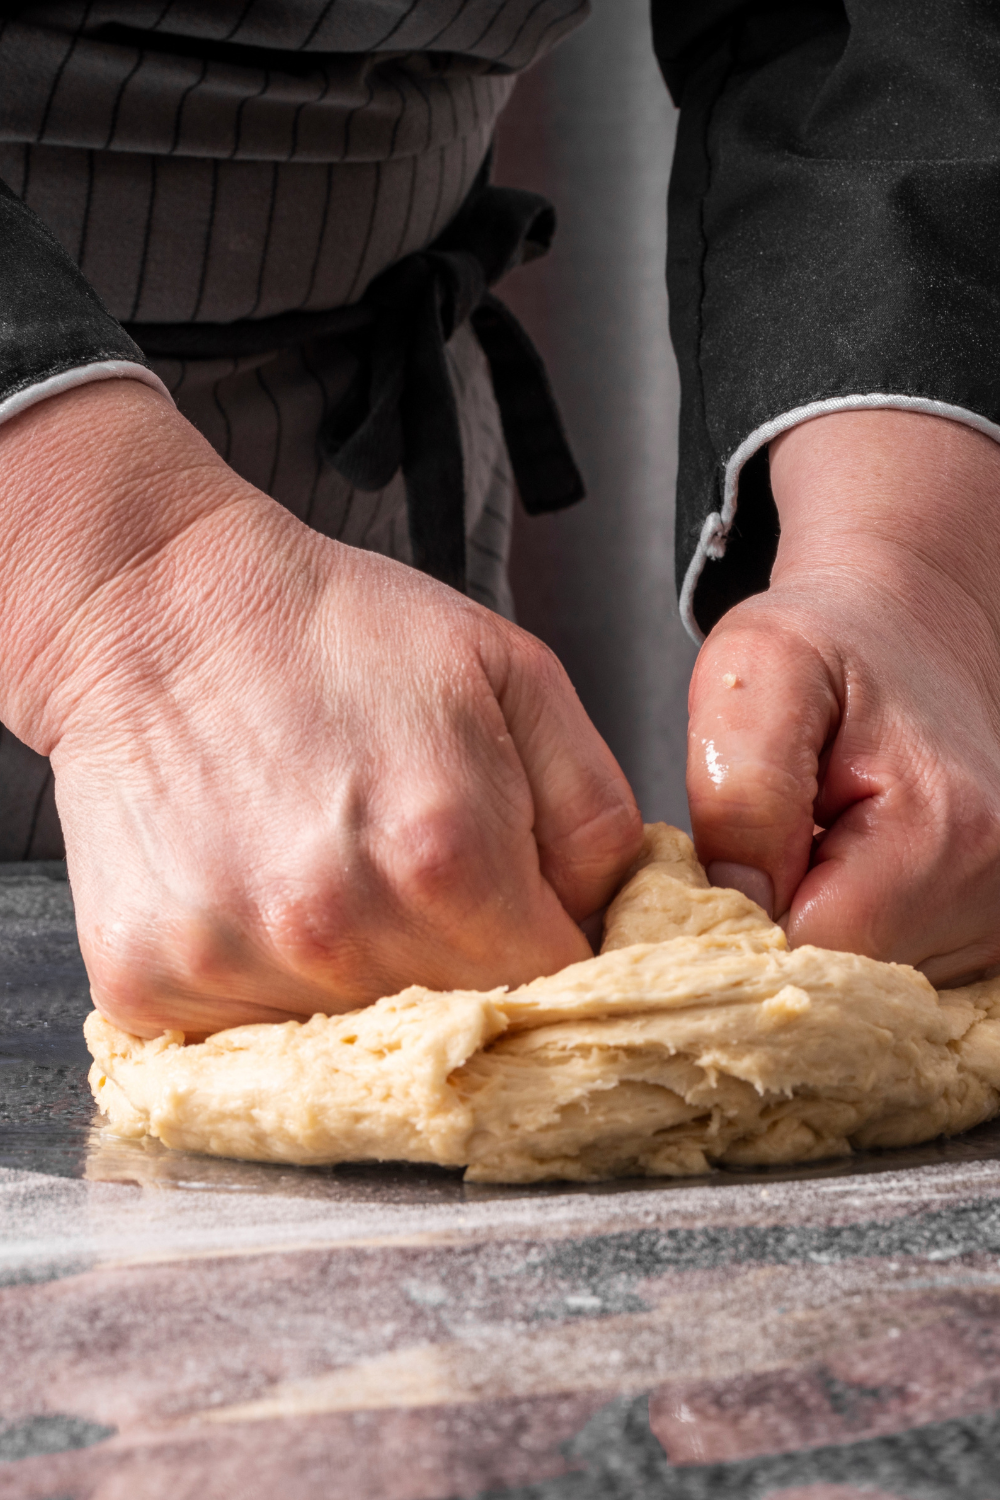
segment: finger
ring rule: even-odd
[[[182,1031],[188,1041],[196,1041],[232,1027],[262,1023],[280,1023],[292,1020],[303,1021],[319,1011],[333,1013],[328,998],[324,1004],[287,1010],[230,997],[216,997],[147,989],[124,996],[119,993],[106,994],[95,985],[90,992],[94,1006],[112,1024],[129,1034],[146,1038],[154,1038],[169,1030]]]
[[[518,985],[592,955],[586,938],[543,874],[527,816],[520,830],[511,827],[507,789],[498,790],[494,777],[483,775],[485,752],[473,767],[452,765],[453,782],[415,797],[416,787],[409,788],[407,814],[394,820],[392,856],[384,849],[378,862],[380,878],[371,884],[370,895],[354,910],[350,925],[361,941],[352,966],[364,984],[396,977],[394,987],[417,982],[434,989],[489,988],[499,984]],[[505,767],[493,768],[502,782]]]
[[[509,643],[510,656],[506,663],[487,662],[488,672],[529,784],[534,803],[534,831],[542,873],[574,921],[582,922],[610,901],[642,845],[642,820],[633,793],[613,755],[591,722],[561,665],[552,653],[535,639],[520,631]]]
[[[733,883],[774,914],[783,914],[809,865],[820,756],[839,719],[838,691],[824,660],[799,632],[774,615],[763,594],[730,612],[709,638],[699,656],[691,686],[687,784],[693,831],[699,856],[714,883]]]
[[[945,795],[935,796],[917,781],[884,777],[870,794],[847,807],[818,842],[813,865],[793,898],[786,931],[793,947],[805,944],[860,953],[884,961],[918,966],[936,986],[964,982],[997,961],[995,863],[969,858],[978,841],[975,827],[963,828],[961,814]],[[843,758],[839,745],[833,754],[836,762]]]
[[[166,1030],[180,1030],[194,1040],[233,1026],[307,1018],[318,1011],[333,1013],[351,1008],[350,1001],[301,975],[290,974],[259,944],[254,944],[218,914],[165,920],[162,911],[147,923],[124,924],[106,920],[91,922],[84,902],[79,915],[79,936],[95,1007],[113,1024],[134,1035],[154,1037]]]

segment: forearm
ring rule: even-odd
[[[702,10],[654,0],[654,22],[661,62],[682,108],[672,181],[668,265],[673,333],[682,387],[676,557],[683,614],[692,633],[707,633],[731,606],[766,587],[778,538],[764,455],[776,435],[823,412],[881,408],[948,416],[1000,438],[995,329],[1000,310],[1000,279],[993,250],[1000,220],[996,142],[1000,110],[991,61],[999,27],[996,15],[971,0],[946,0],[928,9],[920,26],[902,26],[894,0],[858,0],[846,9],[818,0],[782,7],[726,4]]]
[[[5,654],[0,679],[0,716],[36,748],[48,748],[55,726],[46,723],[43,705],[54,669],[73,655],[72,623],[79,601],[101,588],[128,561],[137,526],[155,529],[169,512],[157,482],[169,451],[160,451],[160,431],[185,427],[138,347],[109,313],[50,230],[0,181],[0,626]]]

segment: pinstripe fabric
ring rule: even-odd
[[[517,75],[587,14],[590,0],[219,0],[212,2],[55,0],[28,6],[0,25],[0,176],[48,224],[115,316],[126,322],[219,322],[346,305],[359,299],[374,276],[404,255],[429,244],[454,214],[475,179]],[[335,349],[324,347],[322,362],[308,346],[255,359],[152,362],[182,411],[239,473],[326,535],[409,562],[411,558],[402,476],[377,493],[355,490],[323,460],[316,438],[325,413],[343,390]],[[471,330],[460,328],[449,345],[449,366],[459,405],[466,479],[467,586],[470,596],[508,616],[513,609],[506,578],[513,482],[488,369]],[[0,727],[0,859],[58,857],[61,843],[49,765]]]
[[[493,116],[488,123],[427,153],[380,162],[294,163],[184,159],[0,142],[0,176],[42,218],[77,262],[112,314],[124,322],[225,322],[298,310],[334,308],[360,299],[371,279],[392,262],[433,240],[463,201],[490,144]]]
[[[411,563],[404,484],[400,473],[380,492],[355,490],[321,455],[314,437],[324,414],[345,392],[353,367],[345,357],[341,369],[327,350],[321,362],[307,345],[271,356],[224,360],[154,360],[154,366],[181,410],[242,476],[275,498],[311,527],[343,542]],[[468,324],[459,327],[446,350],[459,410],[465,471],[469,595],[510,618],[512,607],[505,572],[509,543],[513,483],[486,360]]]
[[[486,153],[499,112],[510,97],[517,73],[587,14],[588,0],[301,0],[216,0],[212,5],[95,3],[35,4],[0,27],[0,175],[49,225],[118,319],[160,322],[221,321],[339,305],[358,299],[378,271],[434,238],[462,201]]]

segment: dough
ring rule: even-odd
[[[852,1147],[901,1146],[968,1129],[1000,1111],[1000,980],[939,993],[912,968],[809,947],[789,951],[782,930],[742,893],[710,887],[685,835],[662,824],[648,827],[638,864],[608,911],[601,955],[513,991],[434,993],[416,986],[350,1015],[234,1028],[187,1047],[180,1031],[145,1041],[119,1031],[94,1011],[84,1027],[92,1054],[91,1087],[113,1131],[126,1136],[153,1135],[170,1147],[237,1158],[310,1164],[377,1159],[463,1165],[472,1181],[594,1180],[617,1175],[703,1174],[714,1163],[749,1165],[800,1162],[849,1154]]]

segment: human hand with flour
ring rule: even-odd
[[[950,984],[1000,962],[1000,448],[991,439],[956,422],[892,410],[827,415],[795,427],[771,445],[771,478],[782,534],[769,590],[732,608],[713,629],[698,659],[691,689],[688,787],[697,851],[716,883],[738,885],[786,920],[789,940],[918,965],[936,985]]]
[[[578,923],[607,902],[639,848],[642,822],[627,784],[554,658],[539,642],[466,598],[407,567],[320,536],[233,472],[165,398],[134,381],[107,381],[38,404],[0,430],[0,500],[8,544],[0,560],[0,619],[5,643],[0,718],[53,762],[81,943],[97,1006],[122,1029],[149,1037],[171,1027],[199,1036],[236,1024],[347,1010],[416,982],[440,989],[517,984],[591,954]]]

